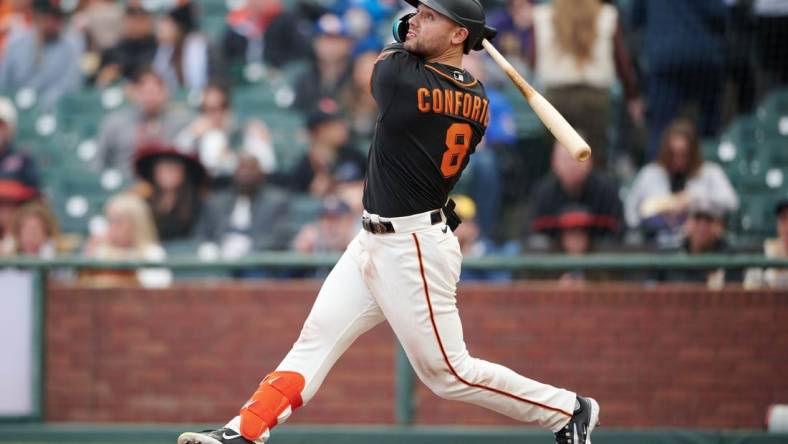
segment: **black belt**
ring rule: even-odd
[[[381,221],[375,222],[369,216],[365,215],[362,218],[362,225],[363,229],[374,234],[380,234],[395,233],[396,231],[393,225],[390,221]],[[431,224],[434,225],[438,224],[442,222],[441,210],[434,210],[430,215]]]

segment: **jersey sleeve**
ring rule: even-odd
[[[386,46],[377,59],[371,80],[371,86],[372,94],[376,101],[381,112],[385,113],[392,101],[401,85],[407,82],[413,78],[418,69],[419,60],[416,56],[407,51],[401,43],[395,43]]]

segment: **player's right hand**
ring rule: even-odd
[[[416,13],[410,13],[405,15],[395,22],[393,28],[393,33],[394,37],[397,42],[401,43],[405,42],[406,38],[409,28],[409,21]]]

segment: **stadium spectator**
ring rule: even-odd
[[[76,39],[65,32],[65,17],[58,0],[33,0],[33,27],[20,33],[9,42],[0,64],[0,90],[11,92],[30,87],[36,93],[38,103],[45,107],[54,106],[63,94],[78,90],[81,86],[82,79],[80,66],[81,48]]]
[[[725,229],[724,220],[726,209],[710,199],[699,198],[692,201],[689,206],[688,217],[684,225],[684,238],[678,251],[690,255],[711,254],[722,254],[733,253],[725,238]],[[741,276],[734,273],[727,273],[722,269],[715,270],[673,270],[666,272],[667,281],[696,282],[705,282],[709,288],[718,289],[725,285],[726,278],[731,281],[740,281]]]
[[[131,0],[126,7],[122,27],[122,35],[120,41],[114,46],[104,50],[101,54],[100,66],[94,83],[100,87],[108,86],[120,79],[133,80],[136,74],[152,63],[156,50],[157,44],[154,32],[154,21],[149,12],[143,8],[138,0]]]
[[[726,31],[725,94],[722,105],[726,112],[723,118],[726,119],[731,115],[751,113],[756,103],[756,88],[757,84],[754,52],[755,54],[755,35],[753,11],[753,0],[724,0],[728,7]]]
[[[369,146],[377,119],[378,111],[377,104],[372,95],[370,87],[370,81],[374,65],[379,55],[379,48],[372,47],[359,53],[353,58],[352,75],[351,81],[345,86],[344,90],[340,95],[341,104],[344,111],[347,115],[351,131],[354,139],[359,141],[360,147],[367,151]]]
[[[327,12],[335,14],[347,22],[351,33],[359,39],[365,39],[369,37],[376,38],[375,33],[377,27],[381,27],[390,28],[390,21],[399,6],[397,0],[336,0],[329,2],[318,2],[324,4],[328,3],[327,8],[323,8],[320,15]]]
[[[722,0],[698,0],[694,1],[678,0],[634,0],[632,4],[633,25],[636,29],[645,28],[645,56],[648,66],[648,94],[647,101],[649,138],[647,160],[656,158],[663,130],[679,115],[683,106],[693,102],[699,107],[697,124],[701,137],[715,136],[720,124],[720,103],[724,73],[724,54],[726,7]]]
[[[337,176],[363,176],[366,166],[366,156],[350,144],[348,125],[343,116],[339,113],[335,102],[323,102],[324,109],[318,109],[312,112],[307,119],[307,126],[310,141],[308,151],[304,154],[291,171],[278,179],[278,183],[284,183],[290,190],[301,193],[308,193],[317,197],[326,196],[334,191]]]
[[[109,200],[105,207],[106,231],[94,233],[85,245],[85,257],[103,261],[134,260],[159,262],[166,259],[166,253],[159,242],[150,209],[144,200],[136,194],[127,192],[115,196]],[[135,285],[140,284],[146,287],[167,287],[173,279],[169,270],[159,269],[115,270],[81,270],[79,277],[80,284],[93,286],[110,287],[121,285]]]
[[[196,230],[196,237],[200,240],[217,246],[223,258],[239,258],[253,251],[278,250],[286,249],[289,245],[292,234],[292,221],[290,217],[289,196],[283,191],[267,183],[265,174],[256,155],[245,152],[240,152],[232,187],[216,194],[208,200]]]
[[[255,119],[248,119],[242,122],[233,114],[229,91],[223,86],[217,83],[211,83],[203,91],[200,113],[176,138],[176,145],[195,151],[211,177],[211,188],[222,188],[230,184],[238,163],[238,150],[252,153],[259,161],[263,172],[269,174],[277,168],[276,158],[270,138],[268,127],[262,121]]]
[[[154,69],[162,78],[170,91],[176,91],[180,89],[197,90],[202,90],[208,82],[209,66],[209,48],[207,39],[198,32],[198,27],[195,2],[188,0],[172,9],[160,18],[157,25],[157,47],[152,64]]]
[[[594,216],[584,205],[570,204],[562,208],[556,223],[559,233],[556,241],[555,250],[567,256],[583,256],[594,251],[596,247],[592,233],[596,223]],[[563,287],[575,288],[584,286],[589,281],[597,281],[606,280],[608,276],[598,271],[590,271],[582,269],[570,269],[557,276],[558,284]]]
[[[528,228],[535,234],[546,235],[555,241],[559,236],[561,227],[559,224],[561,211],[570,204],[581,205],[587,209],[591,216],[590,232],[595,241],[599,241],[618,238],[623,231],[623,217],[622,204],[619,198],[617,186],[603,173],[596,169],[591,162],[577,162],[557,141],[552,154],[552,171],[537,183],[532,194]]]
[[[514,146],[516,142],[516,127],[513,108],[507,97],[499,91],[494,82],[487,83],[487,73],[485,69],[485,58],[478,52],[463,57],[463,66],[479,81],[485,84],[485,89],[489,103],[489,123],[483,139],[477,146],[472,161],[468,167],[468,174],[471,178],[467,192],[480,209],[476,214],[482,237],[488,240],[496,238],[500,227],[498,222],[501,218],[503,197],[502,191],[501,152]]]
[[[558,240],[558,250],[567,255],[574,256],[579,256],[587,254],[593,250],[593,240],[590,231],[595,225],[594,216],[584,206],[575,204],[569,204],[561,210],[557,218],[556,224],[560,232]]]
[[[30,6],[31,0],[7,0],[0,3],[0,59],[2,59],[7,42],[14,34],[30,27],[32,20],[32,15]]]
[[[343,252],[350,242],[357,234],[359,230],[358,223],[358,215],[353,213],[350,208],[343,200],[336,196],[327,196],[323,200],[318,220],[313,223],[303,226],[293,241],[293,249],[299,252],[312,254],[316,253]]]
[[[13,234],[14,238],[15,254],[48,259],[54,258],[58,252],[59,231],[57,220],[49,207],[43,201],[33,201],[20,207],[14,214]]]
[[[306,58],[309,54],[309,40],[295,16],[284,8],[280,0],[247,0],[244,7],[230,12],[227,17],[227,27],[222,40],[222,51],[229,65],[244,65],[252,63],[259,63],[279,68],[289,62]]]
[[[788,199],[781,199],[776,204],[774,210],[776,218],[776,226],[777,238],[764,239],[764,253],[767,258],[788,258]],[[788,270],[782,269],[769,268],[765,270],[757,269],[748,269],[744,282],[745,288],[759,288],[764,284],[770,288],[784,289],[788,288]]]
[[[788,85],[788,35],[788,2],[781,0],[754,0],[754,11],[756,18],[755,30],[756,30],[757,57],[765,76],[765,85],[767,89]]]
[[[347,26],[340,18],[332,14],[327,14],[318,19],[316,35],[313,40],[313,45],[315,58],[312,64],[296,79],[296,97],[293,106],[302,112],[306,112],[318,106],[320,101],[327,98],[338,100],[342,91],[351,81],[352,62],[351,57],[355,41],[348,31]]]
[[[113,0],[86,0],[81,2],[79,7],[72,17],[71,21],[72,25],[84,34],[86,42],[86,50],[99,56],[104,51],[114,47],[119,43],[122,37],[124,13],[124,6]]]
[[[100,125],[97,143],[99,149],[91,165],[97,170],[116,169],[127,176],[132,176],[132,158],[137,147],[153,142],[170,144],[189,122],[190,118],[189,114],[181,110],[170,107],[168,90],[162,78],[150,68],[144,68],[137,73],[132,84],[126,89],[133,106],[115,111],[104,118]]]
[[[16,209],[22,204],[32,200],[39,196],[38,185],[39,180],[36,165],[32,158],[21,152],[16,151],[13,144],[17,121],[16,111],[10,99],[0,96],[0,256],[12,253],[14,249],[13,236],[13,220]]]
[[[622,81],[630,115],[635,123],[643,120],[643,105],[639,95],[634,69],[624,45],[617,9],[613,5],[603,4],[598,0],[556,0],[551,3],[540,4],[534,7],[534,37],[535,50],[531,53],[534,58],[532,62],[538,79],[545,88],[545,96],[572,124],[583,130],[587,141],[594,150],[593,162],[596,167],[603,170],[607,167],[609,144],[608,131],[611,120],[610,90],[618,76]]]
[[[721,167],[714,162],[704,161],[695,127],[688,120],[677,120],[664,132],[661,147],[656,160],[643,167],[634,180],[625,201],[627,225],[632,228],[640,228],[649,240],[655,240],[659,247],[674,245],[684,223],[690,203],[694,200],[709,200],[729,213],[738,209],[738,198],[735,191]]]
[[[173,146],[154,143],[140,146],[135,155],[135,170],[137,177],[143,181],[139,188],[141,195],[146,198],[151,210],[159,238],[163,242],[188,238],[192,235],[194,228],[198,221],[203,205],[203,194],[207,183],[206,171],[195,154],[182,151]]]
[[[511,62],[525,65],[534,58],[530,53],[534,48],[533,14],[534,0],[506,0],[504,7],[491,12],[487,23],[498,30],[498,35],[495,40],[499,49]]]
[[[300,2],[299,7],[299,13],[307,18],[312,22],[318,22],[323,15],[330,14],[339,17],[346,26],[348,33],[358,42],[358,46],[364,48],[380,48],[390,34],[391,24],[395,13],[399,10],[401,2],[397,0],[335,0],[327,2]]]

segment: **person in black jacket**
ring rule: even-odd
[[[196,229],[196,237],[202,241],[212,243],[217,246],[222,257],[229,258],[238,258],[254,251],[287,249],[293,232],[289,209],[289,197],[287,193],[267,183],[258,158],[246,151],[239,154],[237,169],[233,178],[233,185],[228,189],[212,196],[207,202]]]
[[[340,177],[362,177],[366,169],[366,156],[349,143],[349,130],[347,121],[336,109],[337,105],[332,102],[323,102],[333,104],[328,106],[326,110],[317,109],[311,113],[307,119],[307,126],[310,136],[310,143],[308,152],[304,154],[291,171],[283,177],[279,179],[278,183],[284,183],[292,192],[305,193],[318,197],[325,196],[333,192]]]
[[[101,55],[101,63],[95,81],[97,86],[102,87],[111,84],[120,79],[130,80],[143,68],[152,63],[156,50],[157,44],[155,36],[153,19],[148,11],[135,1],[130,1],[126,9],[126,13],[123,20],[123,36],[118,44],[104,51]]]
[[[245,65],[251,63],[260,63],[276,67],[280,67],[291,61],[301,59],[309,55],[309,42],[306,34],[302,32],[296,16],[285,9],[280,0],[248,0],[243,8],[230,12],[227,17],[227,28],[222,39],[221,47],[228,63]]]
[[[576,162],[566,150],[556,141],[552,158],[552,171],[537,183],[532,196],[527,228],[532,233],[546,234],[555,240],[560,232],[559,216],[562,210],[571,204],[584,206],[591,217],[587,227],[593,238],[615,238],[620,235],[623,225],[623,210],[617,187],[605,174],[593,168],[592,162]]]

